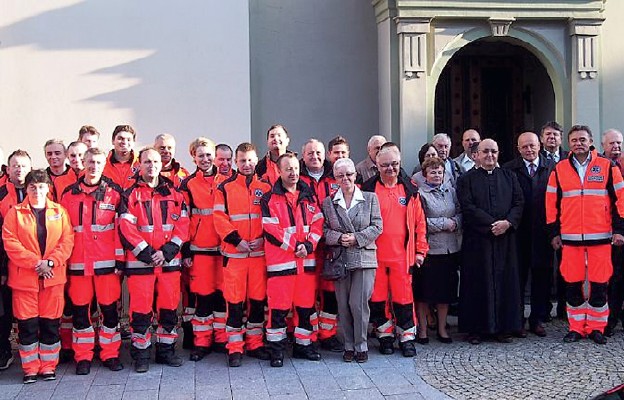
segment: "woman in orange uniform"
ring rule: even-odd
[[[27,198],[21,203],[9,210],[4,221],[2,235],[6,252],[8,256],[9,284],[13,291],[13,311],[18,323],[19,352],[24,372],[24,383],[35,383],[38,374],[45,380],[54,380],[61,346],[59,333],[60,319],[64,304],[64,287],[66,280],[66,261],[70,256],[74,239],[72,227],[66,210],[60,205],[47,198],[51,183],[49,176],[44,170],[32,170],[26,177]]]

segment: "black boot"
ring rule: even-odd
[[[175,355],[175,344],[170,344],[156,343],[156,354],[155,361],[159,364],[163,364],[172,367],[178,367],[182,365],[183,361],[181,357]]]
[[[150,348],[144,349],[139,349],[133,346],[131,346],[130,350],[130,354],[132,358],[135,362],[135,371],[138,373],[144,373],[149,370],[150,354]]]
[[[182,348],[185,349],[190,350],[194,348],[194,336],[191,322],[190,321],[186,321],[181,323],[181,325],[183,329],[183,335]]]
[[[394,353],[394,341],[395,341],[394,337],[381,337],[383,338],[379,338],[379,352],[384,355],[390,355]]]
[[[317,361],[321,360],[321,355],[316,350],[313,345],[303,345],[295,343],[293,347],[293,358],[306,359],[312,361]]]

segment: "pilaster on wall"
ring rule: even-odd
[[[581,123],[598,128],[600,124],[600,84],[598,78],[600,63],[600,29],[604,19],[570,19],[569,26],[570,44],[572,50],[570,60],[571,77],[572,123]]]

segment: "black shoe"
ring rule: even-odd
[[[427,337],[419,337],[417,336],[415,340],[417,344],[425,345],[429,343],[429,338]]]
[[[604,328],[604,332],[603,335],[607,337],[612,337],[614,334],[614,330],[616,329],[612,326],[608,325]]]
[[[496,341],[497,341],[500,343],[512,343],[513,341],[512,336],[508,334],[499,334],[495,336]]]
[[[379,352],[384,355],[390,355],[394,353],[394,338],[382,338],[380,339],[379,340]]]
[[[192,361],[196,362],[202,360],[203,358],[211,353],[211,348],[207,347],[200,346],[196,346],[191,352],[189,356],[189,360]]]
[[[293,355],[292,353],[293,358],[306,359],[312,361],[317,361],[321,360],[321,356],[312,345],[301,345],[295,344],[293,347]]]
[[[284,356],[283,351],[275,351],[275,350],[271,352],[271,359],[270,363],[271,367],[283,367],[283,360]]]
[[[155,363],[160,364],[166,365],[172,367],[179,367],[183,364],[183,360],[181,357],[174,354],[169,354],[166,356],[160,356],[157,354],[155,358]]]
[[[91,366],[91,361],[87,360],[82,360],[77,363],[76,368],[76,375],[88,375],[90,374]]]
[[[262,346],[252,350],[247,350],[246,354],[248,357],[255,358],[261,360],[268,360],[272,359],[270,354],[264,346]]]
[[[343,354],[343,361],[349,363],[353,361],[354,360],[355,352],[352,350],[345,350]]]
[[[228,363],[229,367],[240,367],[242,363],[242,353],[238,352],[236,352],[228,355]]]
[[[403,357],[414,357],[416,354],[416,350],[413,342],[412,341],[408,341],[400,344],[400,346]]]
[[[597,330],[593,330],[588,336],[588,338],[592,340],[597,344],[603,345],[607,343],[607,339],[601,332]]]
[[[55,371],[49,371],[51,372],[46,372],[41,374],[42,380],[45,381],[51,381],[56,380],[56,376]]]
[[[226,343],[218,342],[214,342],[211,347],[211,350],[216,353],[228,354],[228,351],[226,347]]]
[[[13,354],[11,350],[0,351],[0,371],[8,369],[14,360]]]
[[[534,334],[539,337],[543,337],[547,336],[545,329],[541,323],[537,323],[536,325],[530,327],[530,331]]]
[[[481,339],[480,335],[476,334],[469,334],[466,339],[470,344],[474,345],[478,345],[481,343]]]
[[[119,330],[120,336],[122,340],[127,340],[131,339],[131,332],[128,327],[124,326],[121,326]]]
[[[186,350],[190,350],[194,349],[194,333],[192,327],[192,325],[190,321],[186,321],[181,324],[181,326],[183,329],[183,333],[182,348]]]
[[[320,345],[323,350],[327,350],[333,352],[339,353],[344,351],[344,347],[342,343],[338,340],[336,336],[332,336],[332,337],[320,341]]]
[[[37,380],[37,375],[24,375],[23,380],[23,384],[28,384],[35,383]]]
[[[113,371],[119,371],[124,369],[124,367],[119,358],[115,357],[106,360],[101,363],[110,370]]]
[[[523,326],[521,329],[512,333],[512,336],[518,338],[525,338],[528,336],[527,333],[526,329]]]
[[[368,352],[366,351],[362,351],[364,352],[357,352],[355,355],[355,359],[357,363],[364,363],[368,361]]]
[[[578,342],[582,337],[582,335],[574,331],[569,331],[568,334],[565,335],[563,339],[563,341],[567,343]]]
[[[453,342],[452,338],[450,336],[444,337],[441,335],[439,331],[438,331],[436,335],[436,339],[440,342],[445,344],[449,344]]]
[[[59,353],[59,363],[62,364],[71,362],[74,358],[75,352],[71,349],[61,349]]]
[[[149,371],[149,359],[145,359],[141,358],[143,359],[136,359],[135,362],[135,372],[140,373],[144,373]]]

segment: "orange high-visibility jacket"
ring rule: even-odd
[[[13,183],[7,180],[6,184],[0,187],[0,216],[2,217],[6,216],[10,208],[11,208],[18,204],[26,198],[25,189],[24,192],[24,199],[20,200],[18,197],[17,190]]]
[[[106,164],[103,173],[103,175],[109,178],[125,190],[131,186],[136,182],[137,174],[139,167],[139,161],[133,151],[130,157],[132,161],[124,163],[118,161],[115,157],[114,150],[111,150],[108,155]]]
[[[242,240],[251,241],[263,237],[262,218],[262,213],[260,202],[263,195],[271,191],[271,185],[254,175],[248,177],[241,174],[236,173],[221,184],[215,194],[214,205],[214,223],[216,231],[221,239],[221,253],[225,256],[233,258],[259,257],[264,256],[264,250],[258,250],[248,253],[241,253],[235,248]]]
[[[268,182],[273,186],[280,177],[279,168],[276,163],[272,161],[270,157],[270,153],[268,153],[261,159],[260,159],[256,167],[256,174],[262,179]]]
[[[303,161],[300,161],[300,179],[309,185],[312,189],[315,195],[318,204],[322,205],[325,198],[330,197],[338,191],[339,186],[333,174],[333,169],[331,163],[326,159],[323,165],[324,171],[322,176],[318,181],[310,176]]]
[[[162,250],[166,261],[162,268],[164,272],[179,271],[181,267],[181,259],[180,250],[183,243],[187,241],[189,229],[189,219],[185,202],[182,194],[174,189],[171,182],[163,177],[159,177],[158,185],[154,188],[149,187],[141,178],[129,189],[123,193],[121,205],[119,209],[119,231],[122,245],[126,251],[125,273],[129,275],[152,274],[154,270],[151,257],[158,250]]]
[[[69,168],[64,174],[58,176],[53,182],[53,189],[54,201],[60,202],[63,194],[67,188],[77,182],[80,177],[84,175],[84,171],[80,171],[78,174],[73,169]]]
[[[45,254],[41,255],[37,234],[37,225],[36,218],[27,199],[21,203],[10,209],[5,217],[2,229],[2,234],[5,251],[8,256],[9,286],[15,289],[27,291],[39,291],[40,279],[34,268],[40,260],[52,260],[54,264],[54,277],[42,280],[44,287],[62,284],[66,283],[66,262],[72,251],[74,240],[74,236],[69,216],[67,212],[60,204],[47,200],[46,205],[46,227],[47,233]]]
[[[546,195],[546,218],[553,237],[560,234],[563,244],[581,246],[611,243],[613,233],[624,233],[621,219],[624,217],[624,184],[620,170],[613,162],[594,151],[590,152],[591,158],[587,167],[583,183],[573,163],[572,153],[567,160],[563,160],[556,165],[549,178]]]
[[[224,176],[218,174],[216,169],[213,165],[209,175],[205,175],[201,170],[197,170],[183,181],[180,187],[180,191],[184,196],[189,208],[190,217],[189,246],[185,246],[183,250],[183,257],[189,257],[194,254],[220,255],[219,251],[220,239],[214,228],[213,216],[214,194],[219,183],[226,179]]]
[[[119,239],[117,224],[118,209],[121,202],[122,188],[104,176],[97,187],[87,187],[82,176],[76,183],[70,186],[63,194],[61,204],[68,210],[74,233],[74,247],[68,262],[68,274],[90,276],[114,273],[115,268],[123,269],[124,252]]]
[[[265,238],[265,256],[267,267],[267,276],[295,275],[305,272],[315,272],[316,263],[314,251],[320,241],[323,230],[324,217],[320,208],[315,199],[312,191],[308,185],[300,180],[297,185],[298,197],[295,208],[291,207],[286,197],[286,192],[280,178],[275,184],[270,192],[264,195],[261,200],[263,229]],[[295,257],[295,249],[300,244],[305,244],[308,255],[304,258]]]
[[[171,164],[172,168],[166,171],[162,170],[160,175],[172,181],[174,187],[179,188],[183,180],[190,175],[189,171],[183,167],[182,167],[180,163],[173,159]]]

